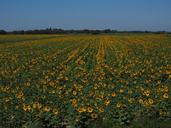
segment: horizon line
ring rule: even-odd
[[[94,31],[102,31],[107,30],[121,32],[171,32],[171,31],[167,30],[135,30],[137,29],[130,30],[126,30],[112,29],[111,28],[97,29],[94,28],[94,29],[87,28],[73,29],[58,28],[52,27],[47,27],[45,28],[40,28],[26,29],[16,29],[12,30],[0,29],[1,30],[3,30],[7,32],[20,31],[26,31],[41,30],[52,29],[52,30],[56,29],[60,30],[60,29],[64,31],[81,31],[85,30]]]

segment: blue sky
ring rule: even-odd
[[[69,29],[105,29],[107,28],[121,30],[150,30],[155,31],[162,30],[171,31],[171,0],[0,0],[0,29],[10,30],[33,29],[48,28],[46,27]]]

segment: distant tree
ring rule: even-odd
[[[92,29],[91,34],[100,34],[102,32],[99,30],[93,30]]]
[[[167,32],[164,31],[158,31],[154,33],[158,34],[162,34]]]
[[[120,31],[108,29],[102,30],[93,30],[89,29],[77,30],[64,30],[60,28],[56,28],[52,29],[51,27],[49,28],[43,29],[27,30],[28,31],[21,30],[9,32],[3,31],[5,30],[0,30],[0,34],[9,34],[7,33],[12,34],[97,34],[108,33],[106,34],[111,33],[111,34],[118,33],[128,33],[126,34],[133,33],[133,34],[136,33],[134,34],[148,33],[160,34],[164,33],[168,33],[170,32],[160,31],[156,32],[150,31]]]
[[[3,34],[7,34],[8,33],[4,30],[0,30],[0,34],[3,35]]]
[[[113,32],[109,29],[106,29],[105,28],[104,33],[110,33]]]
[[[91,30],[85,29],[81,31],[84,33],[90,34],[91,32]]]

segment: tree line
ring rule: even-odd
[[[112,33],[110,34],[115,33],[154,33],[158,34],[167,33],[171,34],[171,32],[161,31],[154,31],[156,32],[152,31],[120,31],[108,29],[100,30],[92,30],[88,29],[78,30],[69,30],[59,29],[53,28],[55,29],[49,28],[45,28],[47,29],[42,29],[28,30],[24,30],[10,31],[0,30],[0,34],[2,35],[3,34],[99,34]]]

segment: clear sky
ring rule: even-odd
[[[171,0],[0,0],[0,29],[10,30],[33,29],[48,28],[46,27],[69,29],[108,29],[106,28],[121,30],[149,30],[156,31],[160,30],[171,31]]]

